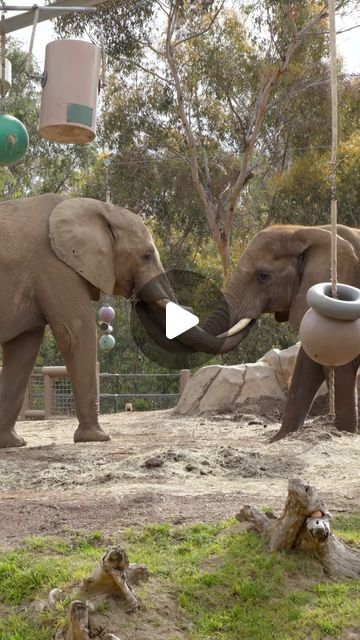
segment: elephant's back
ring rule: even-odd
[[[31,261],[32,254],[40,249],[45,244],[49,245],[48,236],[48,222],[50,213],[55,206],[64,199],[64,196],[53,194],[46,194],[38,196],[0,202],[0,264],[7,264],[21,261],[25,258]]]

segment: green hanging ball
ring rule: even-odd
[[[99,346],[102,351],[108,352],[112,350],[115,345],[115,340],[113,336],[108,334],[107,334],[100,336],[99,342]]]
[[[24,125],[16,118],[7,114],[0,114],[0,165],[11,165],[22,159],[28,149],[29,141],[28,133]]]

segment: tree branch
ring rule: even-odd
[[[203,29],[193,33],[173,43],[174,48],[178,46],[183,43],[195,38],[202,36],[210,30],[218,16],[222,10],[224,6],[225,0],[223,0],[222,4],[221,5],[212,18],[208,26]]]

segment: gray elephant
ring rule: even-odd
[[[285,225],[267,227],[255,236],[239,260],[225,294],[231,318],[231,330],[224,321],[224,309],[219,308],[203,327],[207,332],[225,338],[237,336],[243,338],[263,313],[273,313],[279,322],[288,321],[297,330],[308,307],[305,296],[310,286],[330,280],[330,250],[331,236],[330,227],[306,227]],[[327,374],[326,368],[311,360],[300,347],[287,400],[281,428],[272,440],[277,440],[298,429],[303,423],[316,393]],[[356,433],[358,418],[356,380],[357,370],[360,364],[360,356],[353,361],[335,369],[336,413],[336,428]],[[338,280],[342,283],[360,287],[360,230],[338,225],[337,233],[338,263]]]
[[[95,315],[91,300],[98,300],[101,291],[131,298],[137,295],[139,316],[149,332],[160,345],[172,351],[219,353],[232,349],[242,338],[237,336],[223,339],[217,338],[196,327],[174,340],[167,340],[165,336],[165,307],[168,300],[176,300],[165,274],[151,235],[139,216],[125,209],[90,199],[69,199],[52,193],[40,196],[0,203],[0,342],[3,352],[3,368],[0,391],[0,447],[23,446],[26,442],[16,434],[14,426],[22,404],[26,387],[40,347],[46,325],[50,325],[63,356],[72,384],[79,424],[73,438],[76,442],[109,440],[109,436],[103,431],[98,421],[96,377],[96,326]]]

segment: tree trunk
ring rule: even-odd
[[[351,548],[338,539],[331,531],[331,515],[327,510],[315,487],[308,485],[299,479],[290,479],[288,485],[288,497],[282,514],[279,519],[270,514],[265,514],[252,505],[245,505],[236,516],[238,520],[250,522],[255,530],[264,535],[269,543],[270,550],[289,550],[300,549],[313,554],[320,560],[326,574],[342,578],[360,578],[360,550]]]

